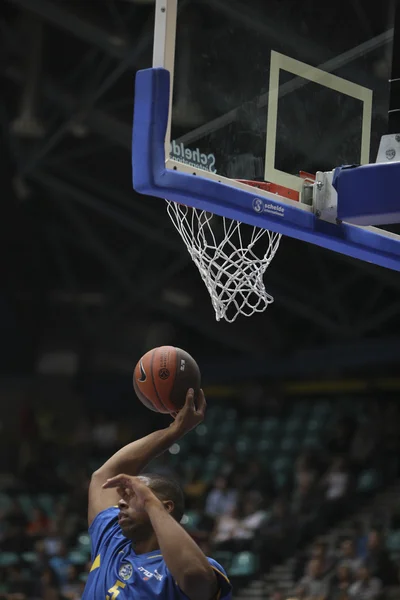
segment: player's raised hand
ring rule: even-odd
[[[146,510],[146,507],[149,502],[157,499],[153,492],[148,485],[148,481],[146,481],[146,477],[140,476],[135,477],[124,474],[120,474],[107,480],[103,485],[103,489],[116,488],[120,497],[124,500],[131,506],[137,510]]]
[[[200,390],[196,406],[194,399],[194,389],[189,389],[187,393],[185,403],[182,409],[177,414],[173,415],[175,420],[170,427],[174,427],[180,435],[184,435],[193,429],[204,420],[207,405],[203,390]]]

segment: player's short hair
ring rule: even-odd
[[[175,519],[176,521],[180,522],[184,514],[185,507],[184,494],[178,482],[165,476],[154,473],[140,474],[150,480],[149,486],[159,499],[164,501],[171,500],[174,504],[174,508],[171,514]]]

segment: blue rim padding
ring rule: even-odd
[[[312,213],[278,202],[273,193],[265,202],[273,208],[280,207],[284,209],[284,217],[268,213],[258,214],[253,208],[253,202],[258,194],[234,188],[227,184],[207,179],[206,172],[204,176],[196,176],[165,168],[165,138],[168,120],[170,77],[168,70],[160,68],[141,70],[136,76],[132,149],[133,187],[137,192],[170,200],[277,232],[350,256],[396,270],[400,270],[400,245],[398,241],[349,224],[336,225],[318,219]],[[336,175],[337,182],[340,177],[340,173]]]

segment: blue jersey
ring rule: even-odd
[[[134,552],[130,540],[123,536],[118,520],[119,510],[114,506],[99,513],[92,523],[89,529],[92,546],[92,565],[82,600],[158,600],[187,600],[187,596],[179,588],[168,569],[159,551],[154,551],[138,555]],[[216,597],[219,600],[231,600],[231,585],[222,567],[212,559],[208,559],[217,576],[220,589]]]

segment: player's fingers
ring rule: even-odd
[[[195,409],[194,396],[194,390],[193,388],[189,388],[189,389],[187,392],[186,398],[185,407],[187,406],[189,408],[193,410]]]
[[[129,476],[122,474],[108,479],[107,480],[103,485],[103,489],[107,489],[121,487],[125,488],[127,487],[131,487],[131,484]]]
[[[203,415],[204,415],[207,405],[206,399],[204,393],[202,389],[200,389],[197,405],[197,412]]]

